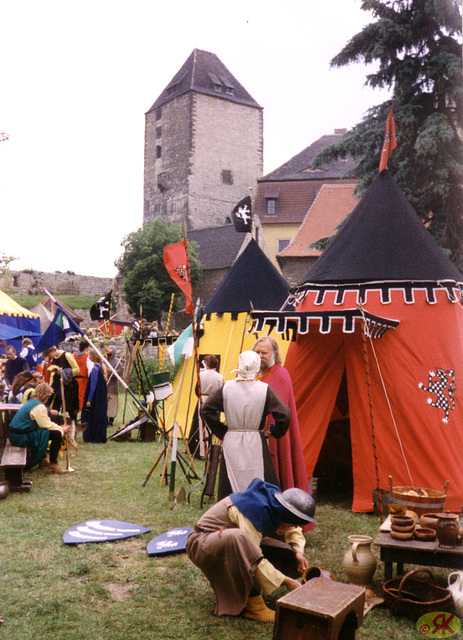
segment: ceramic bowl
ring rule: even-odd
[[[406,532],[399,532],[392,530],[390,532],[391,537],[398,540],[408,540],[412,539],[414,535],[414,531]]]
[[[402,515],[398,516],[391,516],[391,523],[393,526],[400,527],[409,527],[414,525],[414,518]]]
[[[413,532],[415,528],[415,524],[413,522],[413,524],[406,526],[400,526],[393,524],[392,523],[391,530],[392,530],[399,533],[404,533]]]
[[[415,538],[422,541],[433,541],[436,537],[436,533],[433,529],[429,528],[421,527],[416,527],[415,530],[414,535],[415,533]]]

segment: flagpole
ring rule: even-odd
[[[102,360],[112,373],[118,380],[122,384],[124,388],[131,396],[135,403],[143,412],[153,425],[157,428],[159,428],[157,423],[148,411],[143,405],[137,398],[126,383],[103,355],[98,349],[82,331],[83,337],[91,348],[99,354]],[[55,304],[59,305],[55,297],[44,288],[44,289],[48,296],[52,299]]]

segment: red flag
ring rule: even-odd
[[[183,292],[186,298],[186,312],[193,316],[194,311],[191,282],[190,278],[188,257],[187,250],[187,241],[185,237],[183,241],[164,247],[164,264],[171,278]]]
[[[379,173],[386,169],[388,164],[389,154],[396,148],[397,144],[395,132],[395,125],[393,115],[393,108],[391,107],[387,120],[383,146],[380,161]]]

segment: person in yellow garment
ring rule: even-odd
[[[245,618],[263,622],[274,622],[275,612],[266,606],[261,593],[269,594],[283,585],[292,591],[301,585],[294,576],[302,575],[309,565],[304,555],[305,540],[301,527],[309,522],[315,522],[315,502],[309,494],[299,488],[291,488],[281,493],[277,486],[256,478],[245,491],[231,494],[214,505],[201,517],[187,539],[186,552],[191,560],[207,577],[215,593],[216,599],[215,615],[241,615]],[[274,547],[271,562],[264,557],[263,549],[266,536],[274,536],[278,535],[285,541],[280,543],[281,561],[277,561]]]
[[[43,469],[47,469],[49,473],[60,474],[68,472],[58,465],[58,455],[61,447],[63,435],[71,429],[70,425],[62,426],[58,425],[50,420],[45,402],[53,395],[53,388],[46,383],[41,383],[35,389],[30,400],[22,405],[9,425],[8,434],[11,445],[21,447],[27,447],[28,451],[26,465],[27,469],[37,465]],[[46,454],[50,442],[50,460],[47,459]]]

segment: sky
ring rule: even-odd
[[[0,253],[18,258],[9,265],[13,270],[72,271],[78,274],[111,277],[116,276],[115,260],[123,253],[123,237],[143,225],[143,200],[144,115],[195,48],[212,51],[264,109],[264,174],[269,173],[319,138],[337,128],[352,127],[360,121],[367,109],[388,99],[388,92],[364,87],[367,73],[375,69],[358,64],[331,70],[330,61],[354,35],[373,19],[360,9],[360,0],[236,0],[230,4],[215,0],[179,0],[171,3],[158,0],[83,0],[74,3],[69,0],[0,0],[0,57],[2,61],[0,91],[0,131],[5,131],[9,139],[0,143],[0,211],[2,228]]]

